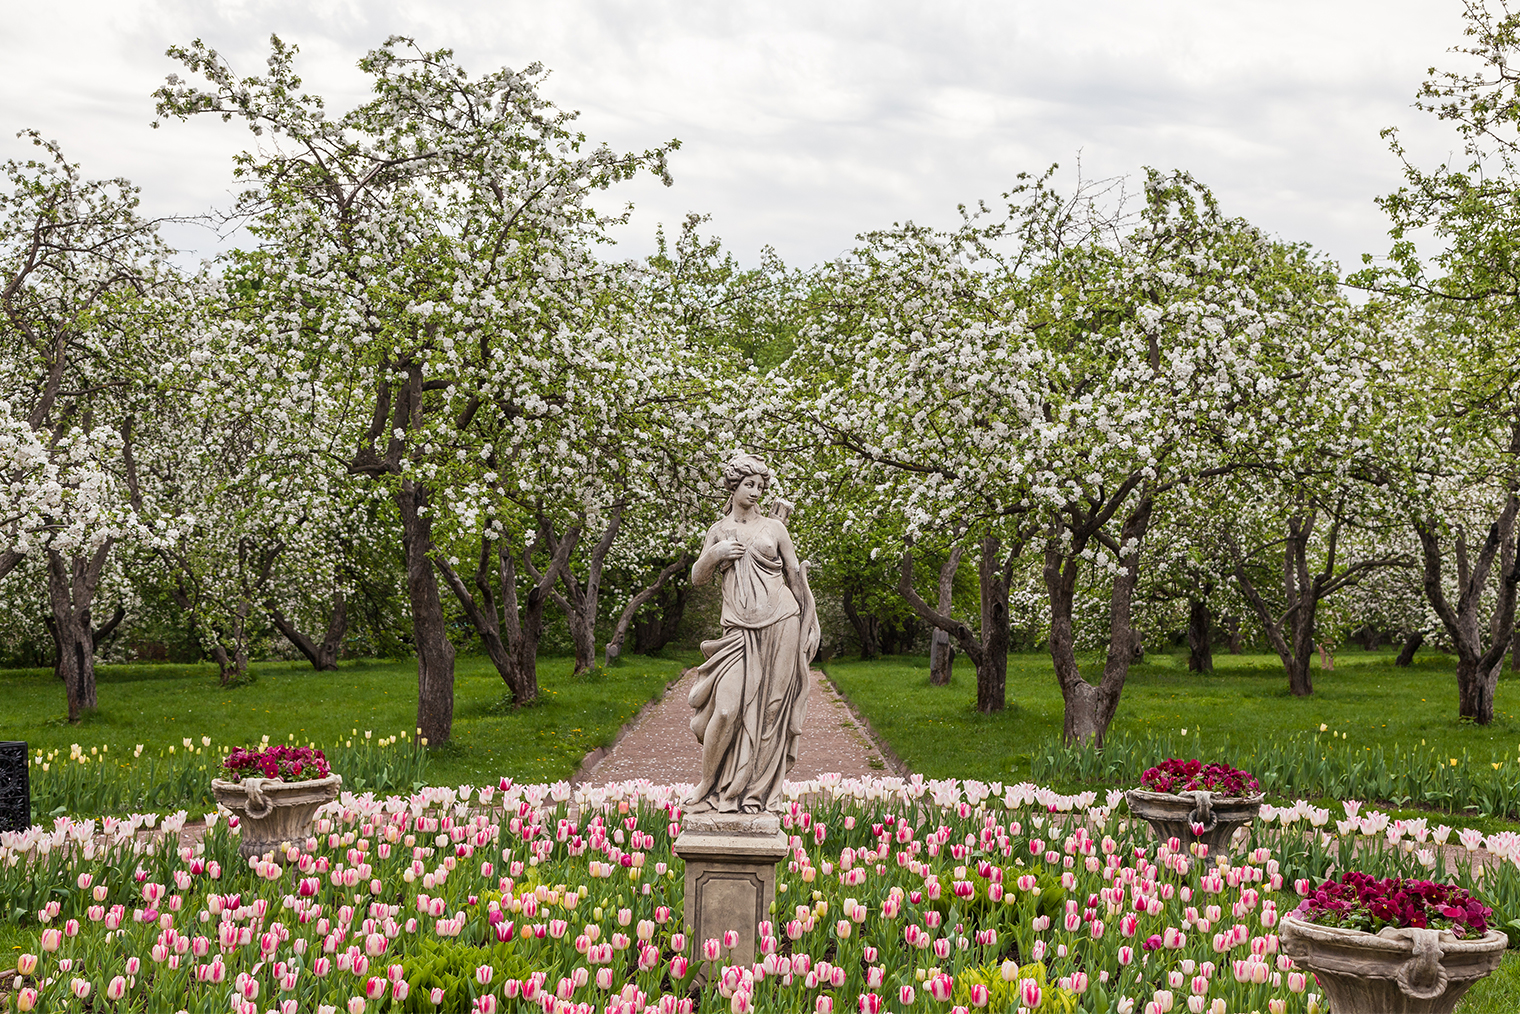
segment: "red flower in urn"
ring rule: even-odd
[[[1404,878],[1380,879],[1355,870],[1345,872],[1339,880],[1327,880],[1308,893],[1294,913],[1307,922],[1375,933],[1384,926],[1447,929],[1462,938],[1482,937],[1487,930],[1492,911],[1456,885]]]
[[[322,750],[275,745],[256,752],[235,747],[222,764],[228,771],[227,780],[238,783],[245,777],[277,778],[287,782],[328,778],[331,772]]]
[[[1144,788],[1154,792],[1179,794],[1183,792],[1203,790],[1227,797],[1241,797],[1259,792],[1259,784],[1256,778],[1248,772],[1222,764],[1202,764],[1199,760],[1172,758],[1144,771],[1141,781]]]

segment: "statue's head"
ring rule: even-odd
[[[763,460],[753,454],[740,454],[722,466],[722,479],[725,487],[730,495],[724,509],[725,514],[731,512],[733,505],[733,495],[745,480],[753,476],[759,480],[762,493],[769,487],[773,474]]]

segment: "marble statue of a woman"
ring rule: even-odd
[[[705,583],[715,572],[722,577],[722,637],[701,644],[706,661],[698,667],[688,701],[696,711],[690,726],[703,748],[702,778],[687,806],[690,813],[759,813],[779,810],[784,777],[794,762],[808,696],[810,661],[819,644],[820,632],[814,601],[780,511],[774,517],[761,514],[758,505],[772,474],[760,458],[743,454],[723,466],[723,481],[730,495],[723,517],[711,528],[692,571],[693,584]]]

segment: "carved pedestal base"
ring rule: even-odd
[[[673,851],[685,861],[685,921],[695,960],[700,958],[702,945],[708,938],[722,941],[725,931],[735,931],[738,942],[724,958],[725,963],[746,966],[754,964],[758,923],[772,919],[771,907],[776,895],[776,864],[788,854],[788,837],[780,829],[778,818],[771,814],[707,814],[688,816]]]

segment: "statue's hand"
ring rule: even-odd
[[[736,539],[726,539],[714,544],[713,550],[717,558],[721,561],[731,561],[736,560],[744,555],[745,547],[743,543]]]

